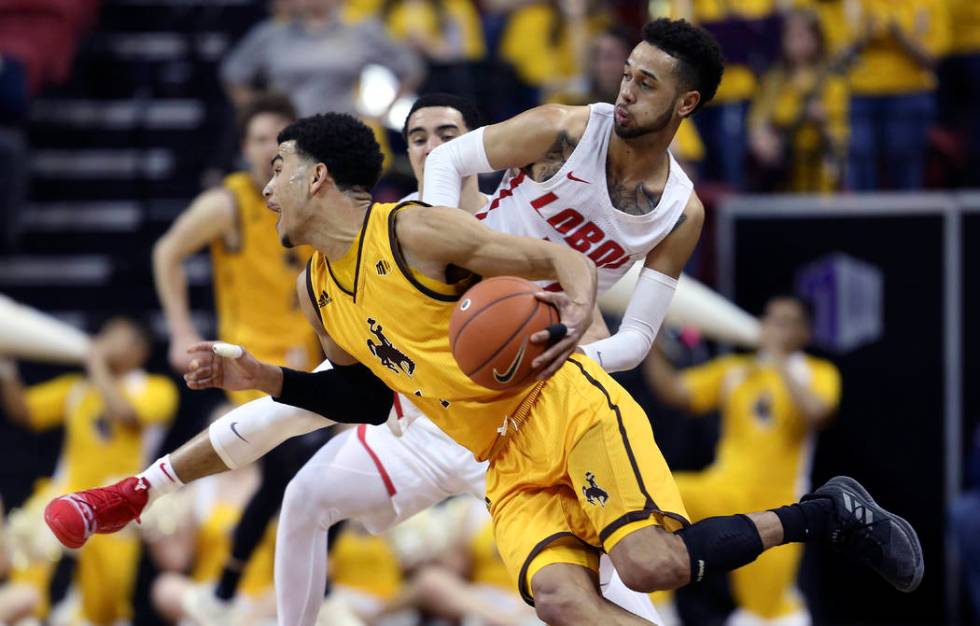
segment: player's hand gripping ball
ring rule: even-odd
[[[451,350],[461,370],[475,382],[490,389],[501,390],[528,384],[540,370],[532,368],[533,360],[547,350],[550,344],[530,342],[531,335],[559,323],[559,312],[554,306],[539,299],[534,295],[542,289],[529,281],[518,277],[505,276],[486,279],[470,288],[460,299],[451,315],[449,333]]]

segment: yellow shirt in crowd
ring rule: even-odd
[[[808,474],[812,444],[811,429],[795,404],[780,374],[775,368],[760,363],[754,355],[733,355],[717,358],[703,365],[685,370],[681,375],[689,393],[692,412],[703,413],[718,410],[721,414],[721,432],[714,463],[709,471],[724,472],[746,488],[763,488],[769,492],[783,493],[790,499],[795,498]],[[799,354],[790,368],[811,391],[832,407],[839,405],[841,384],[838,370],[831,362]]]
[[[105,484],[111,480],[135,474],[142,470],[148,455],[159,441],[149,437],[148,427],[163,426],[169,423],[175,415],[178,403],[178,390],[168,377],[134,371],[125,376],[121,383],[123,393],[135,410],[138,423],[127,424],[105,418],[103,399],[97,389],[81,374],[68,374],[31,387],[25,392],[31,428],[42,430],[65,425],[65,441],[61,457],[64,491],[75,491]]]

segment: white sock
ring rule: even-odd
[[[169,453],[156,461],[137,477],[149,484],[150,488],[148,491],[149,497],[146,507],[148,507],[158,498],[173,492],[185,485],[178,477],[170,461]]]

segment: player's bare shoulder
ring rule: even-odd
[[[687,228],[696,229],[699,234],[703,225],[705,216],[705,210],[703,204],[696,193],[692,192],[683,211],[675,223],[671,231],[672,232],[676,231],[681,228],[684,224],[688,224]]]

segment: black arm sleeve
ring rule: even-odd
[[[394,392],[364,365],[357,364],[348,366],[336,366],[332,369],[318,372],[302,372],[283,367],[282,393],[275,401],[308,410],[340,423],[365,423],[378,425],[386,421],[393,404]]]

